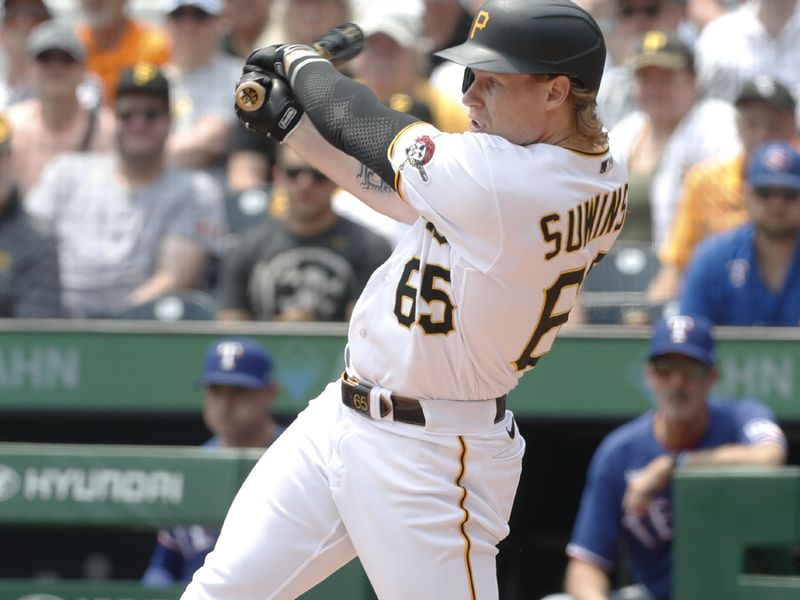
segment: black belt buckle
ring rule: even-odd
[[[348,381],[342,378],[342,399],[344,404],[352,409],[364,414],[370,417],[370,401],[369,394],[370,388],[356,382]]]
[[[342,400],[345,405],[368,417],[372,417],[370,410],[370,392],[372,387],[351,380],[345,375],[342,379]],[[393,398],[380,398],[380,418],[386,417],[390,412],[394,411],[393,420],[412,424],[421,425],[425,424],[424,414],[417,400],[414,407],[407,408]]]

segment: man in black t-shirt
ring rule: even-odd
[[[246,233],[226,257],[222,267],[220,320],[232,321],[245,320],[344,321],[373,271],[389,257],[392,248],[384,238],[336,214],[331,207],[331,197],[336,188],[335,184],[286,147],[281,147],[275,174],[276,185],[285,190],[287,198],[285,219],[269,219],[262,225]]]

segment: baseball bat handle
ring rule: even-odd
[[[260,83],[253,81],[249,81],[241,84],[237,87],[235,94],[235,100],[238,107],[244,111],[249,112],[255,111],[262,107],[267,98],[267,90]]]
[[[312,47],[324,58],[334,63],[346,61],[357,55],[364,48],[365,36],[360,27],[354,23],[346,23],[330,30],[313,43]],[[235,94],[237,104],[243,111],[251,112],[259,109],[267,99],[267,90],[260,83],[253,81],[241,83],[237,88]]]

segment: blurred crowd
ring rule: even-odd
[[[368,35],[364,52],[341,68],[367,85],[389,107],[413,114],[448,132],[467,131],[470,122],[460,97],[463,69],[431,54],[466,38],[477,0],[4,0],[0,34],[0,317],[145,318],[202,318],[226,320],[344,321],[370,274],[389,254],[406,228],[362,205],[292,152],[240,126],[233,109],[233,91],[245,57],[256,47],[277,42],[309,43],[334,26],[353,19]],[[797,124],[800,83],[800,8],[797,0],[577,0],[597,18],[606,35],[609,56],[597,102],[616,157],[627,162],[630,176],[628,214],[616,248],[591,274],[573,322],[643,323],[672,310],[704,315],[719,325],[800,325],[800,164]],[[181,308],[158,308],[164,298],[178,299]]]

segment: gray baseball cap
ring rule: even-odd
[[[66,23],[50,20],[39,25],[31,32],[28,44],[28,54],[34,58],[49,50],[58,50],[66,53],[79,62],[85,62],[86,56],[85,48],[76,36],[72,27]]]
[[[735,100],[735,105],[738,106],[743,103],[750,102],[763,102],[774,106],[790,113],[794,115],[796,108],[796,100],[791,91],[785,86],[768,75],[759,75],[746,82],[741,89]]]

